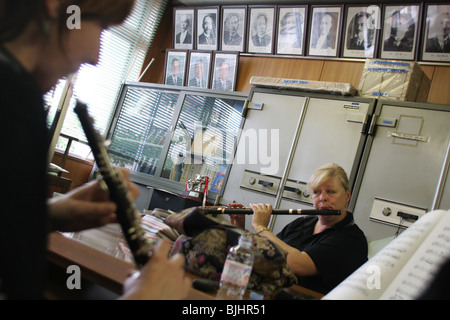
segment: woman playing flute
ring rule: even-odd
[[[258,234],[267,238],[282,248],[287,252],[287,262],[292,271],[297,275],[299,285],[324,294],[331,290],[366,261],[368,251],[367,242],[364,234],[354,222],[352,213],[346,210],[351,194],[347,175],[341,167],[335,164],[328,164],[321,167],[314,172],[307,184],[308,189],[313,199],[315,209],[341,210],[341,215],[321,215],[310,218],[301,217],[286,225],[280,233],[275,235],[267,228],[273,208],[270,204],[250,204],[253,211],[252,226]],[[230,214],[230,222],[239,227],[245,227],[245,215],[236,215]]]

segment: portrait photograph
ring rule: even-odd
[[[238,52],[233,53],[229,52],[215,52],[214,56],[212,84],[211,89],[225,91],[234,91],[236,86],[239,54]]]
[[[376,53],[376,44],[377,32],[381,23],[381,7],[374,5],[369,6],[349,6],[346,8],[345,27],[342,56],[344,57],[365,58],[374,58]]]
[[[182,50],[170,49],[166,51],[166,62],[164,78],[164,84],[171,85],[179,86],[183,86],[185,81],[186,66],[187,56],[187,50]]]
[[[218,34],[219,20],[219,7],[208,7],[206,8],[197,8],[196,13],[197,35],[196,50],[218,50]]]
[[[209,84],[211,65],[212,53],[209,51],[204,52],[200,51],[191,51],[189,54],[189,63],[187,79],[187,86],[192,87],[204,88],[208,88]]]
[[[194,27],[195,23],[194,18],[194,9],[178,8],[174,8],[173,11],[174,22],[174,26],[173,49],[185,49],[189,50],[194,48]]]
[[[422,44],[422,60],[429,61],[450,62],[450,4],[426,4],[425,13],[426,20],[425,20]]]
[[[278,7],[277,20],[276,54],[304,55],[305,31],[307,19],[307,5],[303,6],[288,7],[280,6]]]
[[[384,5],[383,16],[381,50],[380,58],[389,59],[415,60],[417,37],[419,27],[420,5]]]
[[[234,51],[245,52],[245,42],[247,31],[246,32],[247,22],[247,7],[245,6],[228,7],[224,6],[222,9],[221,18],[222,16],[221,39],[221,51]]]
[[[309,45],[308,50],[308,54],[314,56],[322,56],[337,57],[339,45],[342,14],[342,6],[311,6],[311,20]]]
[[[249,10],[248,38],[247,43],[247,52],[252,53],[259,53],[272,54],[273,50],[275,22],[275,7],[251,7],[250,5]]]

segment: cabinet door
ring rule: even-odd
[[[450,139],[450,114],[448,107],[442,106],[411,103],[395,103],[383,102],[377,106],[377,116],[373,122],[377,125],[371,128],[374,134],[364,155],[361,172],[358,178],[361,182],[360,189],[355,208],[355,220],[363,229],[370,240],[392,236],[400,226],[405,227],[413,221],[403,220],[397,215],[399,211],[419,216],[433,209],[433,203],[439,188],[443,188],[442,200],[447,201],[449,189],[439,185],[442,181],[443,167],[448,159],[448,147]]]
[[[226,204],[234,202],[241,203],[246,206],[250,203],[269,203],[275,206],[275,197],[287,163],[306,98],[303,96],[276,94],[255,91],[248,102],[249,109],[247,113],[243,129],[239,137],[236,155],[228,179],[221,203]],[[251,217],[247,218],[247,228],[251,227],[250,223]]]
[[[312,200],[306,189],[306,183],[317,168],[327,163],[333,162],[343,167],[349,177],[351,187],[354,181],[366,138],[364,131],[366,122],[374,108],[374,100],[349,98],[337,99],[332,96],[320,97],[312,96],[307,104],[297,144],[293,156],[292,163],[283,192],[283,199],[280,204],[280,208],[286,209],[291,208],[311,208]],[[277,216],[273,230],[277,232],[288,223],[297,218],[290,216]]]

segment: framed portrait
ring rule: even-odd
[[[211,67],[212,51],[189,51],[189,62],[187,72],[187,86],[191,87],[206,88],[210,88],[210,75]]]
[[[243,52],[245,51],[245,47],[247,31],[247,6],[223,6],[221,13],[222,21],[221,30],[221,51],[236,51]]]
[[[248,28],[247,51],[250,53],[255,53],[272,54],[273,52],[274,35],[275,23],[275,7],[249,6],[248,10],[249,10],[248,18],[249,22],[248,24]]]
[[[213,69],[212,84],[211,88],[215,90],[230,91],[234,91],[236,86],[239,56],[239,52],[224,52],[218,51],[214,53],[213,64]]]
[[[196,8],[196,21],[197,25],[196,30],[197,34],[196,39],[196,50],[218,50],[219,20],[219,6],[215,7]]]
[[[342,49],[342,57],[359,58],[374,58],[377,51],[376,45],[377,43],[378,31],[380,30],[381,20],[381,9],[378,5],[362,6],[346,6],[344,39]]]
[[[185,82],[186,64],[187,60],[187,56],[188,50],[167,49],[166,52],[166,63],[164,77],[164,84],[171,85],[179,86],[183,86]]]
[[[429,61],[450,62],[450,4],[426,4],[425,11],[425,19],[422,43],[422,60]]]
[[[174,32],[173,41],[173,49],[185,49],[190,50],[194,48],[195,31],[194,29],[195,21],[194,8],[173,8],[173,18],[174,24],[173,28]]]
[[[339,48],[341,23],[342,17],[342,5],[338,6],[311,6],[311,17],[310,34],[308,50],[308,54],[312,56],[320,56],[337,57]]]
[[[304,55],[306,22],[307,22],[307,5],[301,6],[278,6],[277,13],[276,43],[276,54]]]
[[[404,5],[385,5],[383,9],[383,17],[381,45],[381,50],[380,57],[386,59],[414,60],[416,52],[418,29],[419,31],[420,15],[420,4]]]

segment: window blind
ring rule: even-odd
[[[137,171],[154,174],[155,169],[161,156],[163,146],[167,138],[170,138],[169,127],[173,117],[175,107],[178,97],[178,92],[174,92],[153,90],[144,90],[136,88],[129,88],[126,92],[120,111],[114,131],[111,137],[111,144],[108,150],[109,155],[113,164],[124,167],[131,171]]]
[[[96,127],[100,133],[105,134],[111,120],[122,83],[126,81],[137,81],[146,55],[167,4],[167,0],[137,0],[131,13],[122,25],[110,28],[104,31],[101,36],[101,47],[98,66],[82,65],[78,73],[74,87],[74,95],[88,104],[90,115],[94,118]],[[73,98],[60,133],[74,137],[82,141],[86,141],[77,117],[73,110],[75,102]],[[71,153],[84,157],[89,148],[75,143]],[[65,148],[66,139],[61,139],[56,148]],[[52,117],[52,109],[57,108],[52,106],[49,117]],[[59,86],[63,86],[65,82],[60,82]]]

